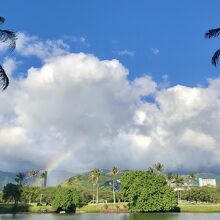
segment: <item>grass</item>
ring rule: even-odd
[[[128,212],[127,203],[115,203],[117,204],[111,203],[107,203],[109,204],[89,204],[77,209],[76,211],[79,212],[95,213],[106,212]],[[220,205],[214,204],[197,204],[193,205],[189,204],[181,204],[180,206],[179,204],[180,212],[192,212],[203,213],[216,212],[220,212]],[[51,206],[41,205],[43,206],[38,206],[35,204],[28,205],[24,204],[19,204],[17,210],[17,212],[21,212],[42,213],[49,213],[54,212],[54,210]],[[0,213],[13,213],[13,204],[0,204]]]
[[[128,212],[127,203],[109,203],[105,204],[89,204],[77,209],[76,211],[79,212],[90,212],[88,213],[97,212]]]
[[[26,204],[19,204],[16,210],[16,212],[24,212],[41,213],[47,213],[54,212],[53,208],[51,206],[41,205],[43,206],[38,206],[35,204],[28,205]],[[15,211],[13,207],[13,204],[0,204],[0,213],[13,213]]]
[[[180,212],[220,212],[220,205],[212,205],[214,204],[208,205],[204,205],[204,204],[202,205],[181,205],[179,206],[180,210]]]

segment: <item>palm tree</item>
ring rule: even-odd
[[[96,203],[100,202],[99,201],[99,177],[100,179],[101,171],[99,169],[95,169],[92,171],[95,179],[96,189]]]
[[[158,163],[154,165],[155,169],[158,174],[161,174],[164,169],[164,166],[160,163],[158,161]]]
[[[189,183],[189,187],[191,185],[193,181],[195,181],[197,177],[196,178],[196,174],[192,172],[193,173],[189,173],[187,177]]]
[[[38,171],[34,170],[30,170],[32,171],[29,171],[28,176],[31,178],[33,178],[37,175]]]
[[[216,29],[211,29],[206,32],[205,34],[205,38],[211,39],[210,38],[218,37],[220,34],[220,28],[214,28]],[[211,61],[214,66],[217,66],[220,54],[220,49],[218,49],[213,55]]]
[[[89,177],[89,181],[93,182],[92,183],[93,191],[93,198],[92,202],[94,203],[95,197],[94,192],[94,188],[96,180],[95,174],[93,169],[90,173]]]
[[[113,202],[115,203],[116,202],[115,199],[115,191],[114,187],[115,187],[114,181],[114,177],[118,174],[119,171],[117,167],[114,166],[113,168],[112,166],[111,175],[113,175],[112,185],[113,189]]]
[[[154,174],[155,172],[154,166],[153,168],[152,166],[148,168],[148,172],[151,174]]]
[[[26,175],[24,173],[20,172],[16,175],[16,176],[14,180],[15,180],[21,187],[24,180]]]
[[[181,202],[181,189],[180,189],[184,184],[184,180],[182,176],[181,178],[181,176],[177,174],[177,175],[174,176],[174,181],[173,182],[175,183],[177,191],[178,202],[178,204],[180,200]]]
[[[7,30],[4,30],[0,29],[0,42],[4,42],[9,44],[9,48],[12,50],[14,50],[16,46],[16,38],[17,40],[16,34],[15,32]],[[9,83],[9,79],[2,66],[0,64],[0,87],[3,91],[4,90],[8,87]],[[0,16],[0,24],[3,24],[5,22],[5,18]]]
[[[42,178],[42,186],[45,187],[46,187],[47,183],[47,171],[42,172],[40,175],[41,180]]]
[[[169,185],[170,184],[174,181],[174,175],[171,173],[167,173],[165,177]]]

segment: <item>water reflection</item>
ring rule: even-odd
[[[131,214],[125,213],[127,214],[97,214],[93,213],[95,214],[76,214],[70,215],[48,214],[19,214],[15,215],[9,214],[4,214],[0,215],[0,220],[12,220],[16,219],[21,220],[219,220],[220,218],[220,213],[194,213],[196,214],[188,213],[168,213],[146,214]]]

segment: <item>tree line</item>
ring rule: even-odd
[[[91,192],[89,189],[81,188],[74,184],[66,186],[48,187],[31,186],[24,182],[27,175],[32,177],[36,176],[36,171],[31,171],[27,174],[22,173],[18,173],[15,178],[16,184],[9,183],[4,187],[2,195],[0,193],[0,201],[13,202],[16,206],[19,202],[27,204],[36,203],[40,206],[43,204],[51,205],[58,211],[64,210],[68,211],[73,210],[77,207],[83,205],[90,203],[99,203],[104,200],[112,201],[114,203],[121,201],[127,202],[130,210],[143,212],[168,211],[175,210],[181,200],[186,200],[192,202],[220,202],[220,187],[215,188],[203,187],[197,187],[193,185],[197,177],[194,173],[190,173],[184,178],[180,174],[164,173],[164,166],[160,163],[158,163],[145,170],[127,171],[120,171],[115,165],[108,174],[111,175],[111,191],[109,186],[101,190],[100,189],[100,178],[102,178],[102,174],[101,170],[96,168],[89,173],[88,183],[92,185]],[[116,183],[120,183],[120,187],[116,191]]]

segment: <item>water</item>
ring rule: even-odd
[[[9,214],[1,214],[0,216],[0,220],[10,220],[14,219],[23,220],[219,220],[220,218],[220,213],[176,213],[154,214],[129,214],[125,213],[127,214],[75,214],[71,215],[49,214],[19,214],[15,215]]]

